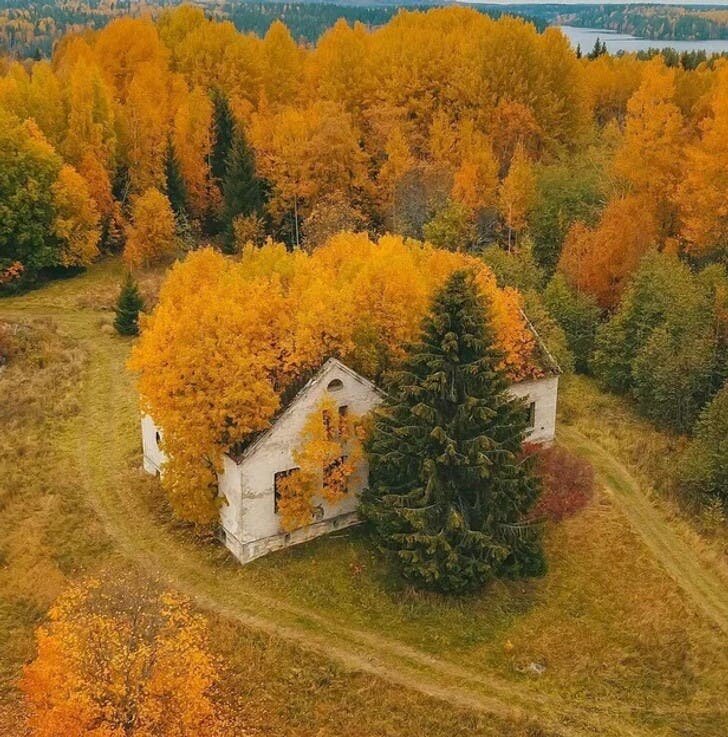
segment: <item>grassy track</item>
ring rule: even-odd
[[[240,568],[198,545],[157,517],[148,502],[151,482],[141,473],[137,406],[130,377],[122,368],[130,343],[99,331],[100,312],[77,308],[72,285],[68,283],[0,305],[0,316],[52,317],[64,331],[82,344],[88,355],[88,367],[79,391],[80,413],[67,424],[55,442],[70,462],[77,480],[119,553],[165,579],[206,608],[222,616],[329,658],[348,670],[359,671],[468,710],[538,724],[540,728],[562,735],[647,735],[678,734],[650,724],[643,716],[650,710],[660,725],[670,721],[670,707],[663,704],[638,708],[613,698],[605,700],[562,698],[556,689],[541,688],[535,681],[507,678],[486,665],[478,667],[430,652],[373,627],[355,626],[339,616],[259,588],[255,576],[243,575]],[[564,427],[561,434],[568,444],[592,462],[608,495],[616,501],[654,556],[679,585],[697,611],[727,634],[728,630],[728,596],[721,578],[701,563],[671,527],[669,522],[646,500],[628,470],[607,452],[572,428]],[[674,706],[676,714],[695,709],[696,717],[722,707],[704,703],[708,697],[692,706]]]
[[[639,485],[626,467],[596,443],[572,427],[562,426],[559,431],[559,440],[592,463],[603,486],[613,497],[653,555],[683,590],[688,599],[728,636],[728,584],[714,571],[701,563],[685,541],[679,536],[657,508],[641,492]]]

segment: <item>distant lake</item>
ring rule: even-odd
[[[583,53],[587,53],[593,48],[597,38],[606,43],[607,48],[610,53],[614,54],[620,51],[629,52],[635,52],[652,48],[673,48],[679,51],[704,50],[708,53],[728,52],[728,39],[720,40],[687,41],[673,40],[657,40],[641,38],[604,29],[582,28],[573,27],[565,26],[557,26],[569,39],[574,48],[579,44]]]

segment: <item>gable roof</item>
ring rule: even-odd
[[[316,372],[303,386],[286,405],[281,408],[271,419],[269,427],[253,436],[240,453],[234,455],[228,452],[228,456],[238,465],[253,453],[257,448],[270,434],[281,419],[295,408],[301,398],[307,394],[327,373],[336,368],[344,372],[382,397],[386,396],[384,392],[372,382],[359,374],[336,358],[328,358]]]

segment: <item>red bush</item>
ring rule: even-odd
[[[556,445],[535,450],[535,473],[542,481],[542,492],[533,511],[535,517],[546,517],[554,521],[559,521],[574,514],[586,505],[593,493],[594,485],[594,470],[588,462],[572,454],[564,448]]]

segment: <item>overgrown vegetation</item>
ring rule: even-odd
[[[161,572],[172,585],[189,585],[166,566],[176,555],[146,549],[150,557],[136,557],[146,545],[142,540],[170,543],[196,567],[202,562],[205,586],[221,578],[234,586],[240,571],[224,561],[218,551],[206,549],[202,560],[196,543],[177,526],[165,527],[154,485],[139,474],[137,399],[122,367],[129,345],[98,328],[107,318],[123,269],[119,263],[103,263],[74,281],[59,282],[13,301],[0,303],[0,315],[11,359],[0,375],[0,395],[14,400],[0,402],[0,733],[9,737],[27,736],[26,713],[16,688],[23,664],[34,658],[34,629],[44,621],[49,607],[70,584],[86,576],[101,575],[108,561],[128,572],[139,562]],[[222,604],[222,613],[203,612],[210,621],[210,649],[226,664],[218,695],[238,732],[298,735],[303,727],[325,737],[373,737],[397,733],[403,723],[426,734],[444,737],[464,725],[477,737],[526,737],[528,730],[519,720],[474,714],[344,667],[275,636],[241,625]],[[96,377],[99,368],[106,381],[90,385],[87,372]],[[56,322],[40,316],[57,312]],[[145,286],[155,275],[141,274]],[[222,589],[213,596],[224,600]]]

